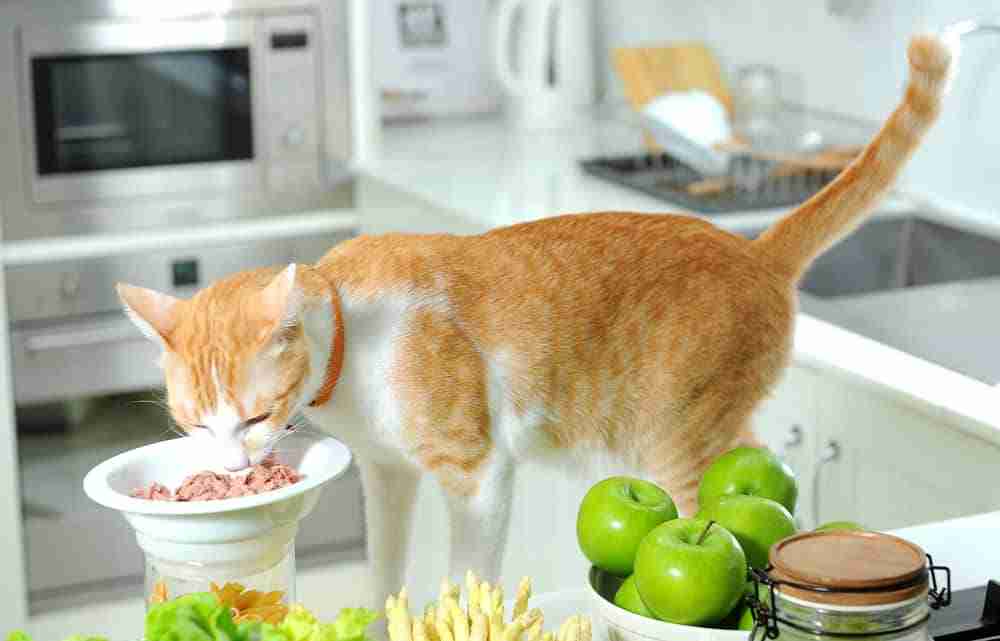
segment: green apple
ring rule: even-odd
[[[731,611],[743,595],[747,572],[745,555],[736,538],[727,530],[718,524],[702,520],[684,518],[666,522],[651,531],[641,542],[635,561],[635,581],[641,600],[658,619],[680,624],[710,626],[719,622]]]
[[[579,508],[577,522],[577,535],[580,549],[591,563],[601,569],[617,576],[625,577],[632,574],[636,551],[643,538],[653,529],[665,521],[677,518],[677,510],[671,497],[659,486],[643,480],[626,477],[612,477],[597,483],[588,490]]]
[[[722,455],[713,462],[703,475],[699,487],[698,497],[701,507],[709,504],[722,495],[741,494],[764,497],[781,503],[789,512],[794,513],[797,496],[797,485],[794,473],[788,465],[766,449],[746,447],[738,447]]]
[[[850,521],[832,521],[819,526],[815,531],[841,530],[854,531],[866,531],[866,528],[856,522]]]
[[[618,606],[629,611],[646,617],[655,618],[642,601],[636,588],[634,574],[624,581],[615,595],[614,599],[614,603]]]
[[[697,517],[704,520],[714,520],[728,530],[737,538],[751,566],[758,569],[764,569],[768,564],[768,553],[773,544],[795,533],[796,527],[794,519],[787,509],[778,502],[762,497],[737,494],[719,497],[712,503],[703,506]]]

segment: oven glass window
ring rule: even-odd
[[[38,174],[42,175],[179,164],[243,160],[253,157],[249,52],[247,48],[234,48],[125,55],[39,57],[32,60],[32,73]]]

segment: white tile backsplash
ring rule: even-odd
[[[850,0],[852,9],[845,17],[830,14],[826,0],[766,0],[762,2],[653,0],[599,0],[598,11],[604,52],[615,46],[683,40],[704,40],[714,50],[728,76],[742,63],[771,63],[782,71],[783,94],[793,102],[881,121],[899,98],[905,79],[905,45],[911,33],[936,28],[966,17],[1000,17],[1000,5],[994,0]],[[974,207],[996,210],[1000,199],[1000,165],[993,150],[1000,149],[1000,128],[995,115],[1000,107],[1000,36],[985,35],[965,44],[960,73],[939,124],[915,158],[901,183]],[[609,100],[621,100],[621,86],[605,56],[601,77]]]

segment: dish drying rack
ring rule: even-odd
[[[800,168],[794,172],[775,171],[775,162],[747,155],[737,155],[732,158],[726,175],[718,177],[705,177],[666,152],[591,158],[581,161],[581,167],[586,173],[647,193],[698,213],[727,213],[753,211],[794,206],[804,201],[822,189],[838,175],[840,169],[814,168]]]

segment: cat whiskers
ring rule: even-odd
[[[268,451],[268,452],[273,453],[277,451],[276,447],[279,442],[288,436],[289,436],[296,430],[293,428],[288,428],[272,432],[262,444],[260,448]]]
[[[152,393],[152,398],[132,399],[127,401],[127,405],[152,405],[162,410],[167,418],[167,428],[158,434],[160,437],[172,434],[180,436],[189,436],[189,434],[179,427],[173,419],[170,413],[169,405],[167,402],[165,393],[160,394]]]
[[[168,428],[166,432],[175,434],[182,437],[188,437],[191,435],[184,430],[168,415]]]
[[[324,437],[328,435],[314,427],[304,416],[298,415],[293,418],[284,432],[288,433],[293,432],[299,432],[313,435],[319,437]]]

